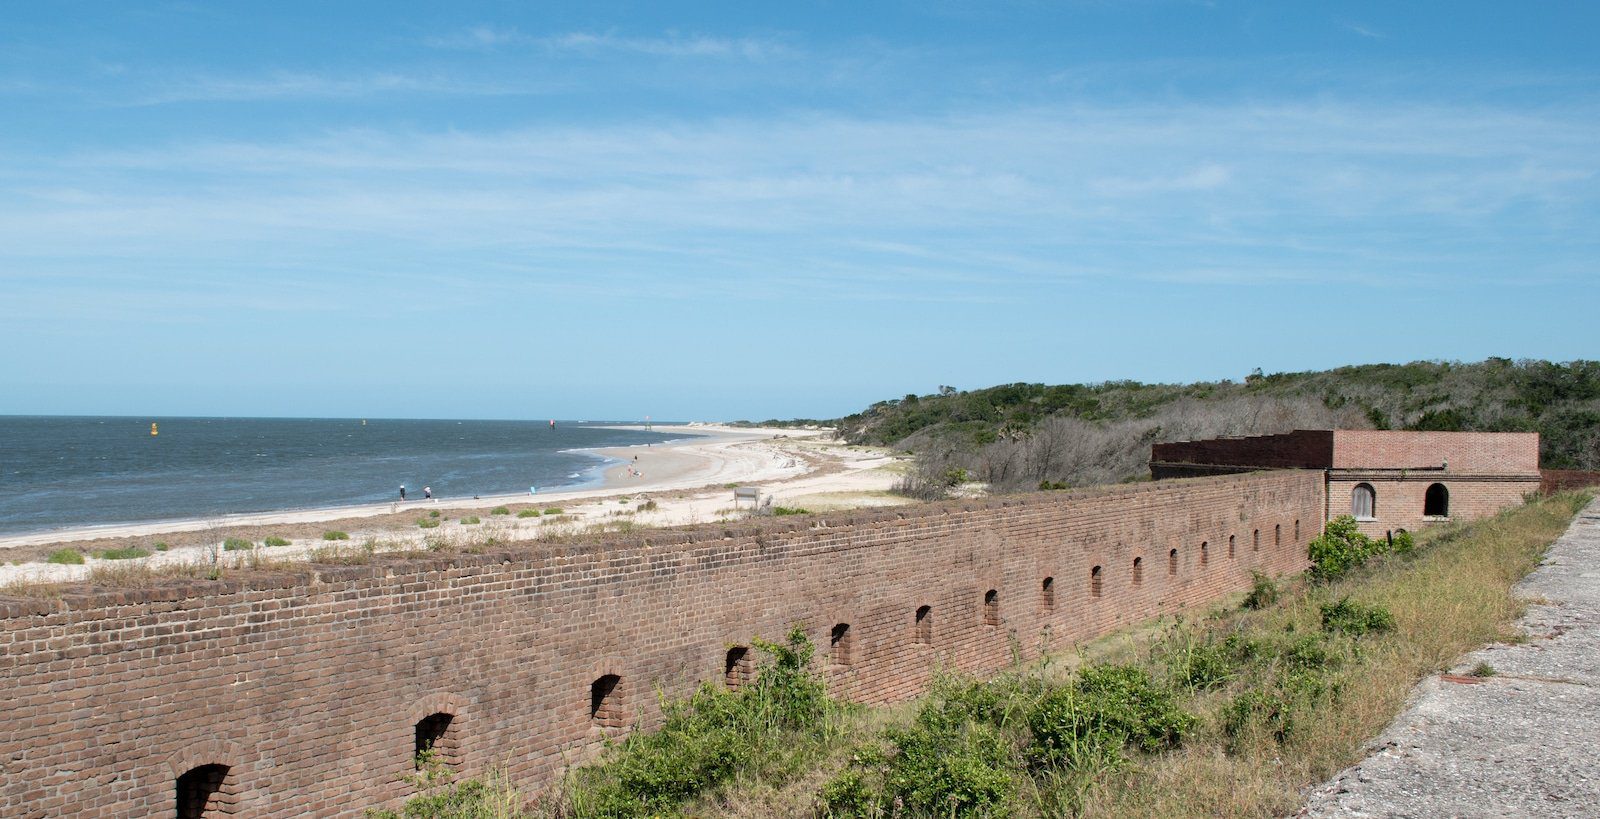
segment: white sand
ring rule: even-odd
[[[736,513],[730,484],[758,486],[764,503],[771,506],[804,506],[813,511],[904,502],[886,492],[898,477],[898,459],[879,449],[846,446],[826,439],[830,430],[753,429],[698,425],[687,431],[707,436],[663,445],[598,450],[625,463],[607,469],[603,486],[556,492],[362,505],[327,509],[286,511],[153,523],[99,526],[0,538],[0,560],[14,547],[202,531],[227,527],[297,524],[386,515],[399,511],[441,511],[442,526],[429,530],[388,525],[349,532],[352,545],[375,539],[388,548],[420,548],[428,538],[468,542],[493,536],[503,541],[536,538],[542,533],[569,532],[601,524],[660,527],[727,519],[749,513],[749,501]],[[0,582],[68,581],[85,577],[95,565],[147,562],[155,565],[210,560],[217,546],[176,548],[136,560],[103,561],[89,556],[84,566],[36,562],[0,566]],[[531,503],[563,509],[563,521],[488,515],[494,506]],[[301,538],[286,546],[260,549],[274,559],[302,554],[330,543]],[[478,514],[483,523],[466,527],[445,514]],[[245,552],[223,553],[222,560],[245,560]],[[656,503],[655,510],[639,510],[648,499]]]

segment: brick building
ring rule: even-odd
[[[1540,488],[1538,433],[1341,430],[1297,430],[1286,434],[1165,443],[1153,445],[1150,466],[1154,479],[1224,474],[1269,469],[1310,469],[1324,472],[1326,519],[1352,514],[1366,536],[1381,537],[1436,521],[1485,517],[1515,503]]]

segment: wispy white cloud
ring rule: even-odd
[[[579,31],[537,36],[526,34],[515,28],[479,25],[458,31],[426,38],[425,45],[441,49],[489,50],[513,46],[538,48],[548,53],[585,55],[630,54],[677,58],[712,58],[756,61],[795,56],[800,52],[792,45],[776,38],[715,36],[669,31],[657,36],[625,36],[612,31]]]
[[[1369,26],[1354,22],[1346,21],[1341,24],[1344,29],[1366,38],[1373,39],[1387,39],[1387,35]]]
[[[533,93],[551,90],[555,86],[524,81],[517,82],[472,80],[443,75],[430,75],[393,72],[362,73],[349,75],[292,71],[278,71],[256,76],[193,76],[152,83],[150,87],[119,101],[120,105],[143,106],[185,102],[217,102],[310,99],[345,99],[394,94],[429,94],[455,96],[476,96]]]

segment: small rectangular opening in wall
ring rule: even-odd
[[[1274,524],[1274,547],[1281,547],[1281,524]]]
[[[724,679],[726,687],[732,691],[737,691],[754,679],[754,661],[749,646],[735,645],[728,649],[725,656],[724,671]]]
[[[1296,519],[1293,524],[1293,543],[1299,543],[1301,535],[1300,524],[1300,520]]]
[[[414,727],[414,739],[413,758],[415,767],[421,769],[429,759],[442,766],[451,767],[455,763],[452,744],[448,740],[454,717],[450,713],[438,712],[430,715],[417,722]]]
[[[830,659],[833,664],[840,666],[849,666],[852,660],[851,651],[853,641],[850,625],[842,623],[834,625],[830,634]]]
[[[1232,560],[1235,556],[1235,535],[1230,534],[1227,543],[1227,557]]]
[[[1200,545],[1200,556],[1199,561],[1201,566],[1205,566],[1208,565],[1209,557],[1208,550],[1209,546],[1207,541],[1203,541]]]
[[[1095,566],[1091,568],[1090,583],[1090,595],[1094,598],[1099,598],[1102,594],[1103,582],[1103,572],[1101,566]]]
[[[1257,529],[1252,531],[1252,551],[1258,552],[1260,547],[1260,530]]]
[[[1132,582],[1136,587],[1142,583],[1142,557],[1137,557],[1133,560],[1132,569]]]
[[[593,723],[603,728],[623,727],[625,714],[623,699],[620,689],[620,675],[608,674],[597,679],[591,684],[590,717]]]
[[[931,644],[932,632],[931,606],[924,605],[918,608],[915,615],[914,633],[916,642],[925,645]]]
[[[1043,610],[1047,613],[1052,612],[1055,607],[1055,596],[1054,581],[1053,577],[1045,577],[1041,584],[1041,601]]]
[[[1179,554],[1178,549],[1173,548],[1169,551],[1168,570],[1169,576],[1177,576],[1179,569]]]
[[[987,626],[996,626],[1000,625],[998,594],[997,590],[992,589],[985,592],[983,599],[983,623]]]
[[[227,793],[227,781],[229,766],[218,764],[209,764],[192,768],[177,778],[176,785],[176,816],[180,819],[206,819],[233,814],[232,806]]]

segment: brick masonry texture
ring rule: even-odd
[[[866,703],[889,703],[920,695],[938,667],[985,673],[1046,647],[1061,648],[1158,615],[1197,606],[1249,586],[1252,569],[1276,575],[1300,571],[1326,505],[1322,472],[1282,471],[637,533],[566,544],[522,544],[490,553],[421,559],[378,556],[370,566],[310,566],[304,573],[246,574],[137,590],[84,589],[55,600],[0,599],[0,677],[9,705],[0,734],[0,817],[178,816],[178,780],[207,783],[208,792],[188,798],[208,816],[360,816],[365,808],[402,803],[421,725],[447,760],[469,775],[498,764],[518,784],[534,789],[599,751],[604,733],[658,724],[657,691],[683,696],[701,681],[726,680],[729,651],[756,635],[775,640],[797,623],[811,635],[833,692]],[[1099,594],[1090,593],[1093,568],[1100,567]],[[1142,557],[1142,581],[1133,583],[1134,559]],[[846,624],[842,647],[828,645]]]
[[[1437,467],[1448,459],[1450,473],[1508,475],[1531,475],[1537,481],[1539,441],[1538,433],[1504,433],[1336,430],[1334,434],[1334,457],[1331,466],[1337,469]]]

